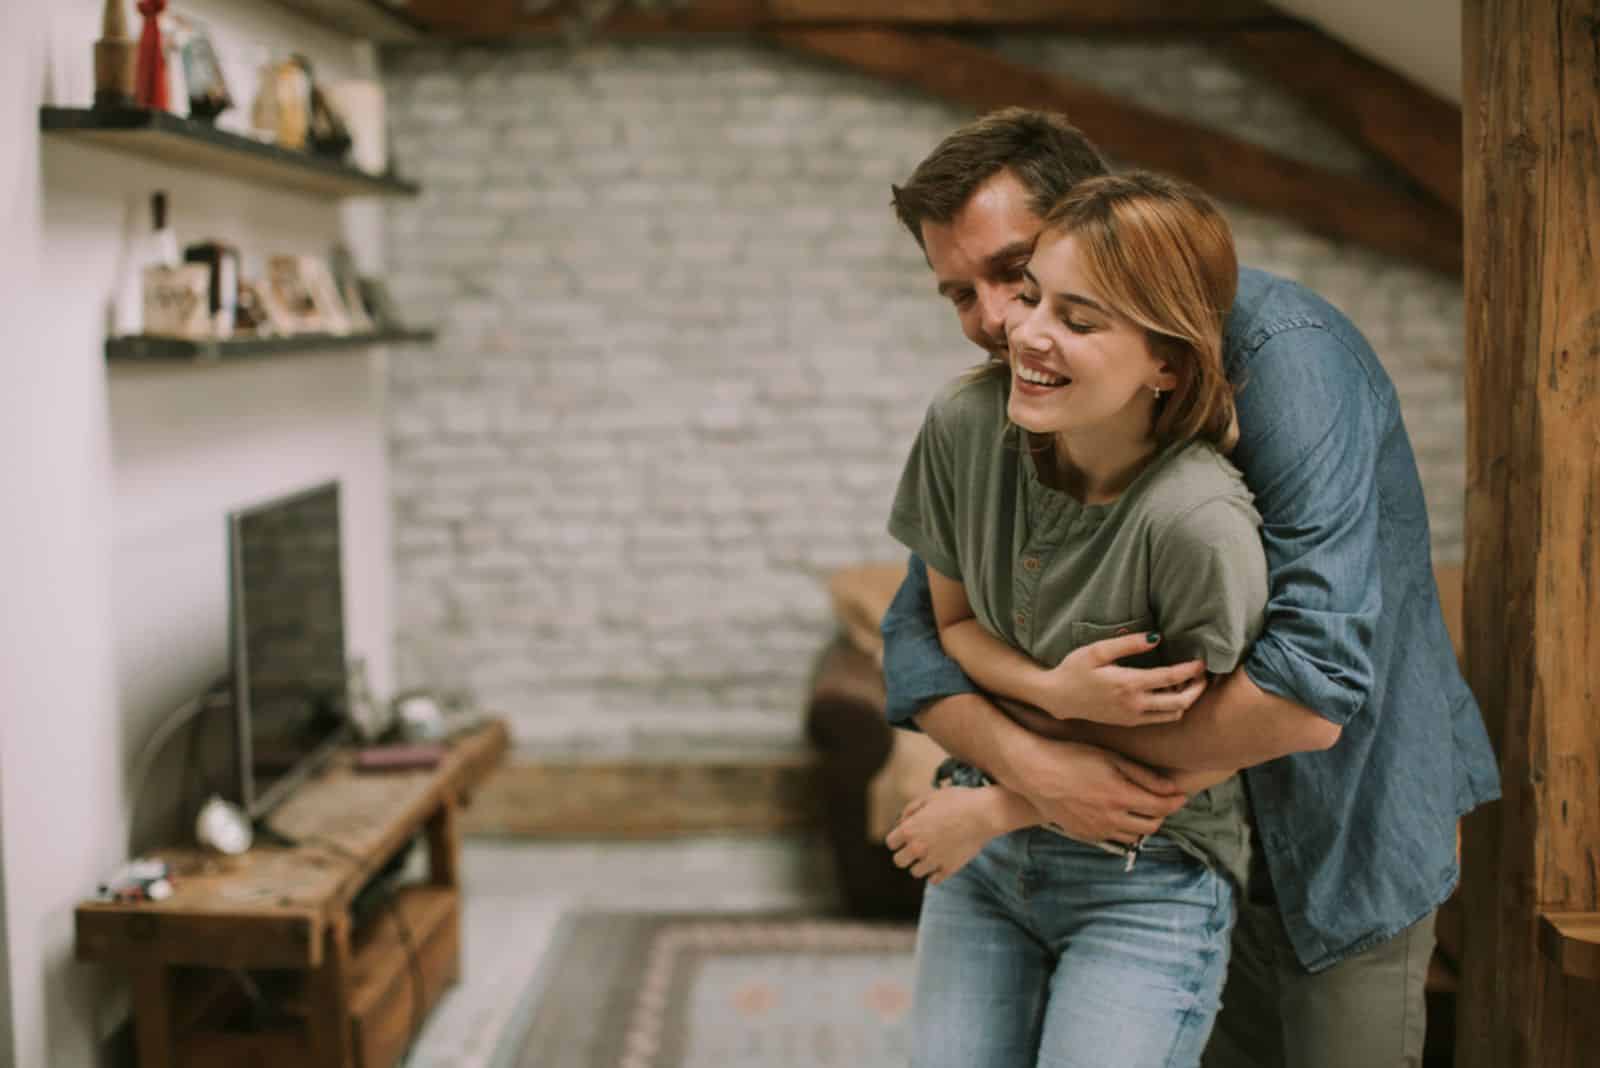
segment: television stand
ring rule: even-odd
[[[191,848],[156,851],[171,869],[174,894],[163,902],[83,902],[75,910],[77,958],[123,965],[131,974],[140,1068],[226,1064],[238,1068],[300,1064],[324,1068],[389,1068],[402,1057],[418,1025],[460,972],[459,807],[508,748],[505,725],[492,720],[449,741],[447,756],[435,768],[379,772],[355,770],[353,749],[340,750],[318,774],[300,785],[268,819],[272,830],[296,845],[259,845],[241,856],[224,856]],[[402,886],[383,898],[359,927],[351,918],[356,897],[420,832],[427,838],[427,881]]]

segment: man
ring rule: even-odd
[[[1030,799],[1043,818],[1081,840],[1131,843],[1186,801],[1156,768],[1246,769],[1258,862],[1240,904],[1229,977],[1206,1065],[1382,1066],[1420,1064],[1424,1023],[1423,982],[1433,947],[1433,913],[1456,886],[1455,828],[1462,814],[1499,795],[1496,766],[1479,711],[1459,672],[1437,601],[1422,490],[1393,385],[1357,329],[1335,309],[1293,282],[1244,268],[1225,332],[1225,363],[1236,389],[1242,438],[1233,455],[1257,501],[1271,578],[1266,627],[1240,671],[1182,692],[1192,703],[1179,721],[1121,732],[1112,753],[1106,730],[1084,723],[1076,741],[1047,740],[1022,728],[984,697],[941,650],[930,607],[925,566],[917,557],[883,624],[890,722],[928,733],[948,751]],[[979,119],[948,136],[894,193],[896,212],[923,249],[941,294],[954,305],[965,336],[998,359],[1005,353],[1004,321],[1046,210],[1074,183],[1107,170],[1094,147],[1059,115],[1011,108]],[[1170,676],[1142,675],[1111,662],[1132,652],[1138,636],[1079,649],[1065,666],[1096,683],[1077,694],[1082,703],[1112,700],[1154,711],[1171,709]],[[901,863],[914,862],[915,844],[890,836]]]

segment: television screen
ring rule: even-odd
[[[346,677],[338,484],[332,481],[286,497],[235,511],[229,514],[231,661],[243,808],[255,818],[267,813],[340,742],[346,725]]]

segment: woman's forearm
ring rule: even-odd
[[[1179,722],[1128,728],[1078,721],[1063,724],[1063,733],[1068,739],[1109,749],[1151,765],[1178,771],[1230,772],[1291,754],[1329,748],[1339,740],[1339,728],[1314,712],[1285,699],[1262,691],[1244,671],[1217,677]]]
[[[1035,661],[993,636],[974,618],[969,617],[956,623],[940,627],[939,634],[941,643],[947,655],[957,662],[968,676],[988,693],[1037,706],[1043,670]]]

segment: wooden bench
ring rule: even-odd
[[[418,1024],[460,972],[459,806],[506,752],[508,735],[502,722],[491,721],[451,741],[445,760],[432,769],[374,773],[354,770],[352,751],[341,752],[271,815],[271,828],[297,844],[287,848],[260,845],[237,857],[180,848],[158,851],[172,872],[174,894],[163,902],[84,902],[75,910],[77,958],[119,964],[131,973],[138,1054],[142,1068],[227,1065],[242,1068],[303,1064],[323,1068],[387,1068],[401,1058]],[[427,837],[428,881],[400,888],[360,927],[351,912],[358,895],[420,833]]]

